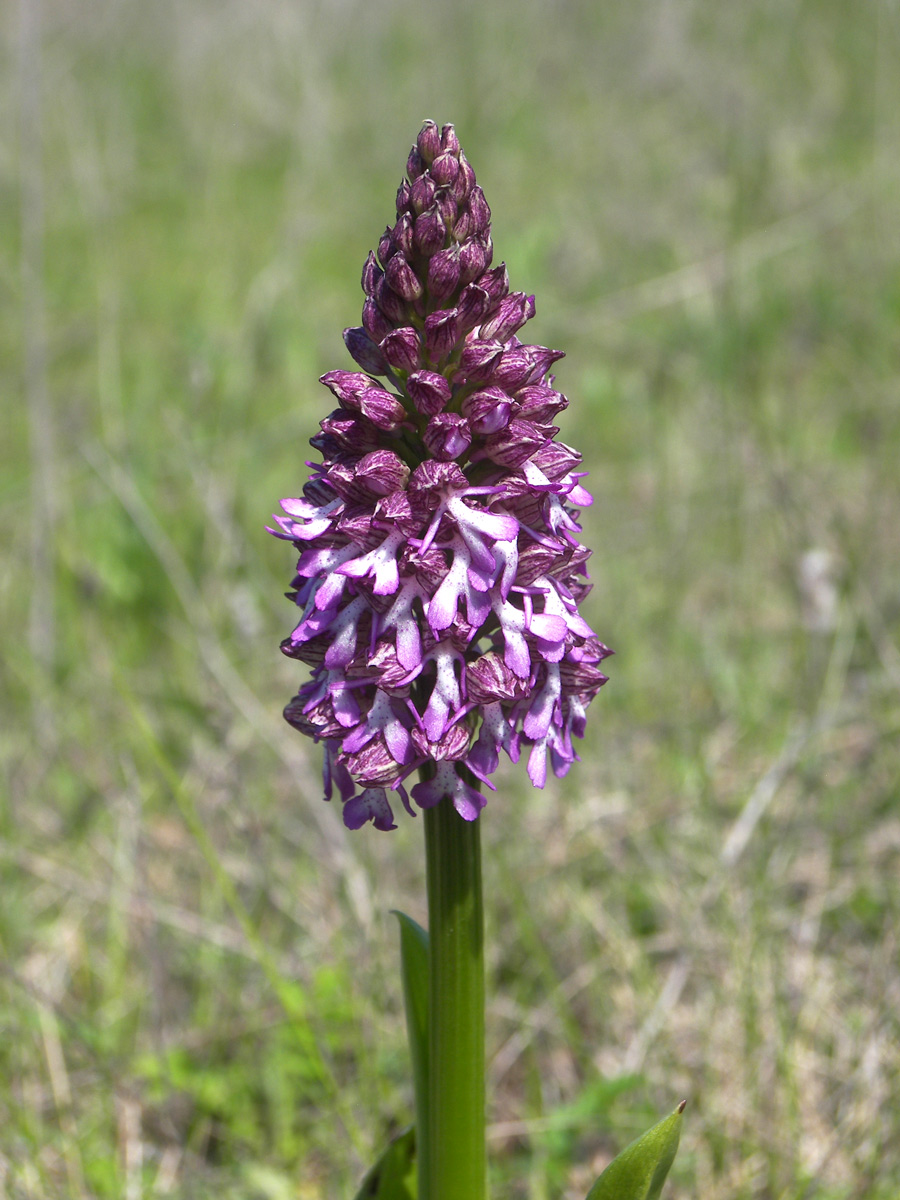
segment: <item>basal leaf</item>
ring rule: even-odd
[[[402,912],[394,910],[400,926],[402,985],[404,994],[407,1028],[417,1098],[426,1095],[428,1031],[428,933],[414,920]]]
[[[683,1101],[674,1113],[660,1122],[623,1150],[609,1165],[590,1190],[585,1200],[658,1200],[666,1177],[674,1160],[679,1142],[684,1105]]]
[[[354,1200],[417,1200],[417,1186],[415,1152],[415,1128],[410,1126],[391,1142],[372,1169],[367,1173]]]

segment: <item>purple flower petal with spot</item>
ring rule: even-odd
[[[351,829],[358,829],[371,820],[376,828],[383,831],[388,831],[396,828],[393,818],[393,814],[384,789],[380,787],[366,788],[362,793],[345,801],[343,809],[344,824]]]

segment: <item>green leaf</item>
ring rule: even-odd
[[[393,910],[400,926],[402,979],[408,1036],[414,1072],[417,1076],[420,1068],[424,1077],[427,1073],[428,1021],[428,963],[429,941],[428,933],[414,920],[398,910]]]
[[[678,1147],[685,1101],[674,1112],[624,1149],[609,1165],[588,1193],[586,1200],[658,1200],[666,1177],[674,1160]]]
[[[393,910],[400,926],[401,969],[408,1038],[413,1073],[416,1121],[416,1128],[420,1131],[428,1130],[428,971],[429,935],[415,920],[397,910]],[[424,1136],[419,1136],[419,1156],[427,1154]]]
[[[365,1177],[354,1200],[417,1200],[417,1190],[415,1142],[415,1128],[411,1125],[394,1139]]]

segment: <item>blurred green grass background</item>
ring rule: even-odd
[[[280,496],[298,494],[317,420],[332,405],[316,376],[347,361],[339,333],[359,320],[361,264],[389,217],[408,148],[423,118],[454,122],[494,212],[494,243],[517,288],[538,294],[534,339],[568,350],[557,379],[571,400],[561,435],[583,452],[596,502],[585,518],[595,584],[586,616],[618,655],[591,715],[581,766],[540,794],[509,767],[484,816],[491,1000],[488,1016],[494,1194],[502,1200],[575,1200],[618,1148],[683,1097],[689,1101],[686,1135],[666,1194],[674,1200],[890,1200],[900,1195],[900,883],[900,565],[898,561],[900,13],[894,1],[770,0],[427,4],[210,0],[28,0],[4,8],[0,77],[0,361],[8,416],[2,454],[0,924],[0,1196],[298,1200],[348,1196],[378,1145],[411,1115],[392,906],[423,918],[421,829],[407,818],[394,835],[345,834],[318,792],[319,753],[284,726],[279,712],[300,678],[276,647],[290,627],[290,553],[261,529]]]

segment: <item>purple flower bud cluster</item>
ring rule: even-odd
[[[330,371],[321,378],[338,402],[310,443],[322,456],[298,499],[284,499],[274,535],[292,541],[301,553],[290,597],[300,609],[300,620],[281,650],[313,668],[313,675],[284,710],[291,725],[325,744],[325,799],[338,787],[348,827],[395,828],[388,790],[414,813],[403,781],[423,767],[410,796],[421,809],[448,799],[467,821],[478,817],[502,748],[514,762],[527,752],[529,778],[543,787],[548,753],[554,774],[562,777],[576,757],[571,740],[584,734],[586,708],[606,679],[599,666],[610,653],[578,613],[578,604],[589,591],[576,508],[590,504],[578,453],[556,439],[555,418],[569,403],[547,372],[563,353],[521,341],[518,334],[535,312],[534,297],[510,291],[506,265],[492,267],[490,210],[451,125],[439,128],[429,120],[412,148],[396,202],[397,217],[364,265],[362,326],[344,330],[345,343],[359,371]]]

